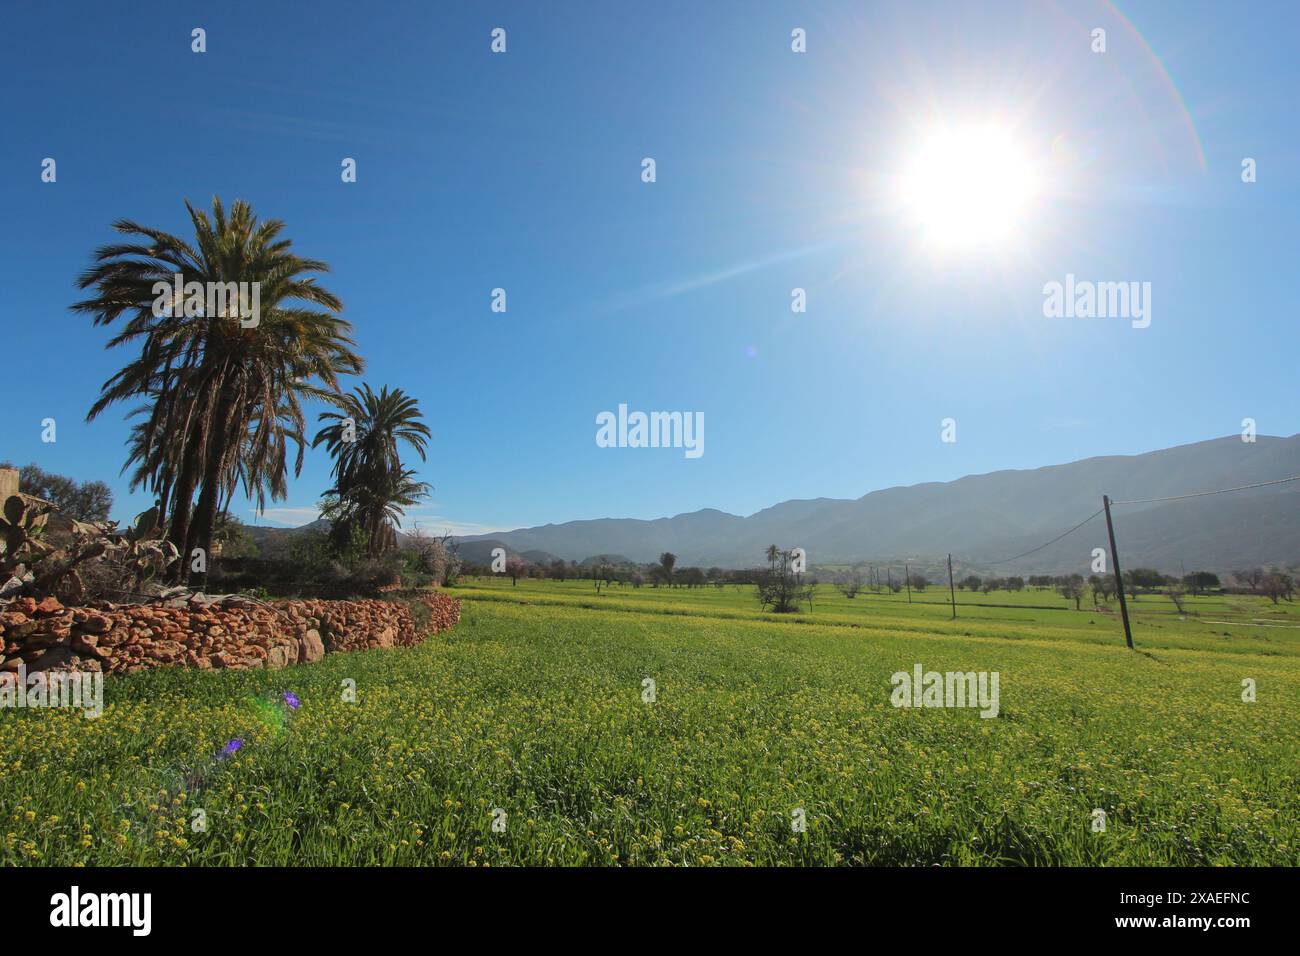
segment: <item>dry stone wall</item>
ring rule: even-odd
[[[95,607],[66,607],[52,597],[17,599],[0,611],[0,674],[17,672],[21,664],[29,672],[51,670],[101,671],[112,674],[159,667],[232,668],[276,668],[318,660],[327,653],[412,645],[459,622],[460,601],[446,594],[428,594],[415,599],[430,609],[430,619],[418,628],[407,603],[373,600],[348,601],[294,600],[268,604],[233,598],[217,603],[188,602],[183,605],[106,605]]]

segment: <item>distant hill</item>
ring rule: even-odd
[[[518,551],[493,538],[481,538],[473,541],[459,542],[459,552],[462,559],[468,562],[487,565],[491,562],[493,548],[506,548],[507,558],[521,555]]]
[[[556,555],[549,552],[537,550],[530,550],[522,553],[522,557],[532,563],[542,565],[548,565],[557,560],[562,560]]]
[[[329,531],[330,523],[327,519],[320,518],[308,524],[296,527],[279,527],[251,524],[243,524],[244,529],[252,541],[260,547],[264,547],[270,542],[282,540],[286,537],[314,530]]]
[[[805,548],[812,564],[832,565],[861,561],[938,563],[949,551],[964,569],[988,567],[1001,573],[1058,573],[1086,569],[1092,548],[1106,546],[1105,525],[1101,517],[1058,542],[1017,561],[989,565],[1044,543],[1099,509],[1103,492],[1117,501],[1157,498],[1244,485],[1300,474],[1300,435],[1284,438],[1261,436],[1252,444],[1232,436],[1131,456],[1105,456],[1029,470],[1005,470],[951,481],[885,489],[850,500],[824,498],[786,501],[744,518],[711,508],[656,520],[610,518],[569,522],[457,539],[466,558],[483,542],[517,553],[541,552],[567,560],[586,561],[603,554],[652,563],[664,550],[677,553],[679,566],[758,566],[768,544]],[[1114,507],[1117,541],[1122,561],[1130,567],[1151,566],[1167,572],[1300,562],[1300,481],[1219,495]]]

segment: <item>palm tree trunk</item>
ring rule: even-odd
[[[197,481],[199,450],[196,442],[194,447],[186,448],[179,478],[173,491],[174,506],[169,529],[169,538],[182,557],[172,578],[178,581],[185,579],[185,570],[188,566],[186,546],[189,533],[194,491]]]
[[[183,559],[187,568],[195,549],[202,549],[206,559],[211,555],[211,543],[221,495],[220,490],[232,443],[231,419],[235,403],[230,389],[224,389],[221,406],[212,426],[201,488]]]
[[[210,550],[211,537],[215,519],[217,498],[217,488],[221,475],[220,461],[209,461],[206,466],[194,515],[194,519],[190,527],[186,552],[181,558],[188,568],[195,550],[201,548],[206,558]]]

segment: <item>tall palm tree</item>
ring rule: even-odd
[[[227,213],[219,198],[213,198],[211,215],[186,203],[194,233],[194,243],[123,218],[113,226],[134,241],[104,246],[95,252],[95,264],[79,277],[79,288],[95,290],[94,296],[71,307],[92,316],[95,325],[122,324],[108,346],[138,345],[140,354],[105,382],[87,417],[92,420],[114,403],[144,397],[146,403],[128,445],[128,465],[136,465],[135,480],[164,489],[169,497],[169,538],[187,556],[197,547],[208,552],[218,511],[241,480],[259,501],[284,497],[288,442],[297,444],[294,474],[301,470],[305,427],[302,401],[337,395],[339,375],[360,373],[364,363],[354,350],[350,324],[338,317],[343,304],[309,274],[329,271],[326,263],[294,255],[279,220],[258,221],[247,202],[236,201]],[[258,322],[247,328],[233,309],[212,315],[176,307],[155,310],[155,285],[179,283],[256,283],[260,295]]]
[[[357,524],[364,530],[369,554],[375,556],[395,547],[396,530],[405,509],[428,494],[429,485],[415,480],[415,471],[402,466],[398,443],[406,443],[425,461],[430,430],[422,421],[417,401],[398,388],[391,391],[384,385],[377,394],[365,383],[359,388],[331,399],[339,410],[320,413],[319,420],[328,423],[314,437],[312,448],[324,443],[333,460],[334,485],[325,493],[337,502],[338,521]]]

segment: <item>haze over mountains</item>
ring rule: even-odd
[[[1105,456],[1029,470],[1008,470],[958,479],[875,491],[856,499],[788,500],[743,518],[711,508],[656,520],[605,518],[456,538],[468,560],[485,561],[493,546],[537,560],[557,557],[580,561],[601,554],[652,563],[664,550],[678,554],[678,566],[754,567],[760,564],[767,545],[804,548],[813,566],[863,561],[938,564],[949,551],[963,568],[986,568],[999,573],[1087,573],[1093,547],[1107,547],[1105,523],[1101,515],[1058,542],[1019,560],[991,564],[1044,543],[1099,510],[1103,492],[1116,501],[1167,497],[1268,481],[1300,474],[1300,434],[1284,438],[1260,436],[1251,444],[1235,435],[1133,456]],[[1167,573],[1300,563],[1300,481],[1184,500],[1114,506],[1117,546],[1125,567],[1151,566]]]

